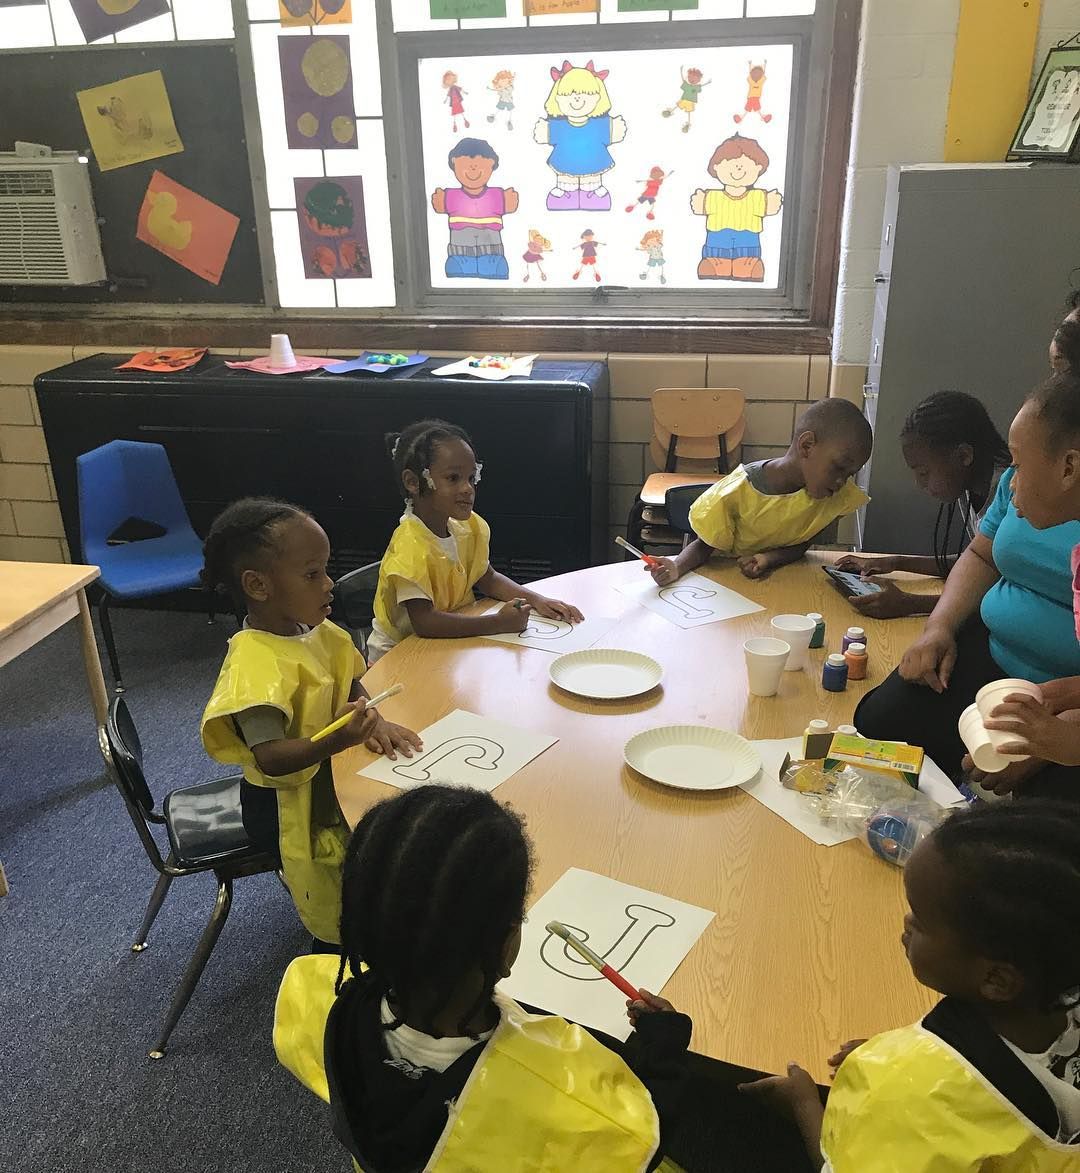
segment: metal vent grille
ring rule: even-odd
[[[52,198],[30,197],[3,198],[0,193],[0,282],[7,280],[64,281],[69,278],[69,272],[57,210]],[[0,174],[0,182],[20,177]]]
[[[55,184],[52,170],[47,168],[0,171],[0,199],[7,197],[45,197],[52,199],[55,195]]]

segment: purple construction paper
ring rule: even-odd
[[[352,81],[350,43],[348,35],[319,34],[315,36],[280,36],[278,42],[288,144],[290,148],[351,149],[356,147],[355,106]]]
[[[306,277],[335,279],[368,278],[372,275],[367,233],[362,176],[295,178],[294,186],[301,247]]]
[[[125,13],[111,14],[104,10],[98,0],[70,0],[71,6],[85,38],[88,43],[129,28],[170,12],[169,0],[141,0]]]
[[[379,353],[393,353],[384,351],[376,352],[365,351],[358,358],[334,364],[326,367],[327,374],[344,374],[359,370],[375,373],[383,373],[387,371],[403,370],[426,361],[428,356],[421,354],[407,356],[407,362],[393,366],[381,364],[369,364],[366,359],[370,354]]]

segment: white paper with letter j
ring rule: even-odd
[[[615,589],[681,628],[688,629],[760,611],[765,608],[746,597],[699,574],[689,573],[667,587],[659,588],[648,575],[638,570],[638,575],[614,584]]]
[[[510,976],[498,988],[515,999],[625,1040],[630,1032],[625,995],[563,941],[545,928],[550,920],[560,921],[633,985],[658,994],[715,916],[710,911],[581,869],[571,868],[534,904],[523,927],[521,949]]]
[[[555,743],[559,738],[520,729],[462,710],[457,710],[419,732],[424,745],[423,751],[408,759],[399,753],[396,761],[381,757],[358,772],[362,776],[388,783],[401,789],[411,789],[427,783],[441,783],[478,788],[490,792]]]

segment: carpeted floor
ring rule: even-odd
[[[349,1159],[331,1135],[324,1107],[277,1064],[271,1044],[273,1000],[287,961],[310,944],[282,887],[273,875],[237,881],[230,918],[164,1060],[146,1058],[179,978],[213,906],[214,877],[176,879],[143,954],[129,951],[156,877],[97,750],[75,627],[70,624],[0,670],[0,853],[12,890],[0,903],[0,1094],[0,1169],[28,1173],[195,1173],[251,1170],[276,1173],[349,1169]],[[120,611],[114,618],[130,706],[144,745],[150,784],[158,800],[168,790],[220,774],[199,745],[198,722],[234,626],[227,618],[211,628],[200,615]]]

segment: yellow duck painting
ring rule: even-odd
[[[191,221],[176,221],[175,216],[178,205],[175,197],[170,191],[149,192],[147,198],[151,205],[147,220],[147,229],[149,233],[164,244],[178,251],[186,249],[192,238],[193,226]]]

